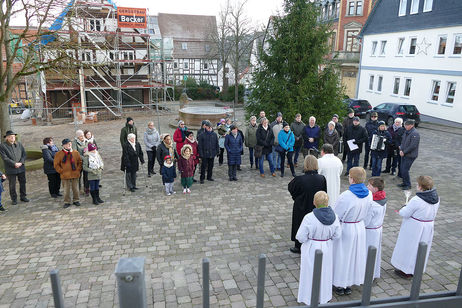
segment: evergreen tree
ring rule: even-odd
[[[266,38],[269,48],[260,53],[260,65],[254,75],[253,90],[246,107],[247,115],[258,115],[259,111],[264,110],[271,123],[278,111],[283,113],[285,119],[290,123],[294,118],[295,114],[301,113],[306,124],[309,117],[313,115],[317,118],[317,123],[322,127],[331,120],[333,114],[345,115],[346,110],[342,102],[343,94],[343,88],[340,84],[338,73],[334,64],[327,56],[329,52],[328,41],[332,34],[331,24],[320,22],[318,18],[320,12],[316,4],[302,0],[285,0],[283,16],[273,17],[272,33],[267,33]]]

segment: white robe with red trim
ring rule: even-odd
[[[373,278],[380,278],[381,260],[381,249],[382,233],[383,227],[382,227],[386,210],[386,203],[382,205],[372,200],[372,203],[365,220],[366,236],[366,250],[369,246],[373,246],[377,248],[376,260],[374,270],[374,274]]]

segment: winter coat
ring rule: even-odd
[[[157,148],[157,146],[161,143],[158,131],[154,128],[153,127],[153,132],[151,133],[148,132],[148,130],[144,132],[144,138],[143,136],[145,147],[146,147],[146,151],[153,151],[153,148]]]
[[[178,161],[178,169],[181,173],[181,177],[184,178],[193,177],[194,173],[194,168],[195,168],[194,164],[194,160],[192,155],[188,158],[190,159],[186,159],[181,155],[180,154]],[[162,167],[165,168],[165,167],[166,166]]]
[[[383,150],[378,150],[380,149],[375,150],[371,150],[372,152],[377,153],[379,158],[386,158],[388,151],[388,147],[391,142],[391,136],[389,132],[387,130],[381,131],[377,129],[373,131],[371,136],[369,138],[369,144],[371,144],[372,138],[373,135],[375,134],[379,136],[384,136],[382,137],[386,138],[385,143],[385,149]]]
[[[102,172],[104,167],[104,163],[103,166],[101,168],[95,169],[91,169],[89,165],[89,159],[90,153],[86,151],[83,157],[83,170],[87,172],[88,174],[88,180],[101,180],[102,176]],[[96,151],[96,155],[98,155],[102,162],[102,159],[99,153],[97,152]]]
[[[329,136],[329,132],[328,127],[324,132],[324,144],[330,144],[333,146],[334,154],[336,157],[338,155],[340,138],[339,135],[338,131],[334,129],[333,134]]]
[[[5,142],[0,145],[0,155],[4,163],[5,173],[7,175],[11,175],[18,174],[22,173],[26,171],[25,166],[26,153],[24,148],[21,143],[16,141],[15,143],[11,144]],[[21,167],[17,168],[16,169],[14,165],[19,162],[22,163]]]
[[[278,141],[280,146],[284,149],[289,152],[293,152],[295,150],[293,149],[295,142],[295,137],[293,132],[289,130],[290,131],[286,132],[283,130],[281,130],[278,135]]]
[[[128,142],[127,138],[130,133],[134,134],[136,138],[136,141],[138,141],[137,130],[136,126],[134,124],[130,127],[128,123],[126,123],[126,125],[121,129],[120,138],[120,142],[122,146]]]
[[[175,165],[170,166],[172,167],[167,167],[164,165],[162,165],[161,171],[162,179],[163,183],[173,183],[177,175],[176,174]]]
[[[42,154],[44,162],[43,167],[45,175],[46,174],[56,174],[57,172],[54,167],[54,158],[57,152],[59,151],[57,147],[54,145],[51,147],[47,145],[43,145],[41,146],[42,152]]]
[[[88,145],[88,142],[85,138],[84,141],[81,141],[77,138],[75,138],[72,142],[72,149],[77,150],[82,158],[86,150]]]
[[[121,162],[121,171],[133,172],[137,172],[139,169],[139,160],[143,165],[144,163],[144,159],[143,154],[140,143],[136,141],[135,145],[136,151],[133,149],[132,145],[128,142],[124,145],[123,146],[123,152]]]
[[[365,127],[368,134],[368,144],[370,145],[371,140],[372,138],[373,133],[378,130],[378,122],[376,119],[375,121],[369,120],[371,121],[366,122]]]
[[[219,152],[219,150],[218,137],[216,133],[212,131],[205,131],[205,132],[201,134],[198,138],[198,148],[199,156],[202,158],[214,158]]]
[[[391,136],[391,143],[389,148],[392,149],[398,149],[401,144],[403,135],[405,131],[405,129],[404,127],[400,127],[395,131],[393,127],[394,126],[391,126],[387,129]]]
[[[185,125],[184,129],[182,129],[178,127],[175,131],[173,135],[173,140],[176,144],[176,149],[177,153],[181,153],[181,149],[183,146],[184,142],[186,138],[185,135],[186,130],[187,132],[187,128]]]
[[[226,149],[227,153],[228,166],[229,165],[240,165],[241,163],[241,152],[243,149],[243,143],[242,136],[238,133],[237,133],[235,138],[231,133],[225,136],[225,143],[224,145]]]
[[[400,148],[404,153],[404,157],[409,158],[417,158],[418,156],[418,151],[420,140],[420,135],[414,127],[413,128],[404,132]]]
[[[274,137],[272,129],[268,126],[268,128],[266,131],[261,124],[258,127],[256,135],[257,139],[257,145],[263,146],[262,153],[262,155],[266,155],[272,152],[272,148],[274,141]]]
[[[75,179],[79,178],[82,168],[82,158],[77,150],[73,149],[71,153],[73,160],[74,160],[75,170],[72,170],[72,166],[70,158],[66,153],[68,151],[62,150],[56,153],[54,159],[54,169],[60,174],[60,178],[63,180]],[[66,160],[64,161],[65,156]]]
[[[198,144],[196,140],[193,141],[195,142],[191,142],[188,138],[186,138],[184,143],[185,145],[187,144],[191,146],[192,148],[192,154],[194,161],[194,165],[200,164],[199,163],[199,157],[198,148]]]
[[[349,118],[348,116],[346,117],[345,117],[342,124],[343,126],[343,134],[342,136],[343,138],[344,143],[347,139],[345,139],[345,135],[347,130],[350,126],[353,126],[353,118]]]
[[[300,122],[295,121],[290,125],[290,129],[293,133],[295,138],[295,142],[294,146],[297,147],[297,148],[302,146],[303,144],[303,131],[305,127],[305,125],[302,121]]]
[[[321,129],[317,124],[313,127],[308,126],[310,125],[306,125],[303,131],[304,147],[304,148],[309,149],[313,148],[318,149],[320,136],[321,136]],[[309,138],[313,138],[315,142],[309,142]]]
[[[162,141],[159,146],[157,148],[156,157],[158,162],[160,166],[163,166],[164,164],[164,160],[165,156],[169,155],[172,156],[169,150]],[[173,155],[172,160],[174,161],[174,165],[178,158],[178,154],[175,148],[173,146]]]
[[[345,131],[344,137],[346,141],[350,140],[355,139],[354,145],[355,143],[358,147],[359,148],[354,150],[349,152],[353,153],[361,153],[362,151],[362,146],[365,141],[366,143],[368,139],[368,135],[367,132],[365,128],[359,125],[356,126],[352,125]]]
[[[206,131],[206,129],[202,127],[197,131],[196,138],[197,139],[198,139],[200,135]]]
[[[295,242],[295,237],[305,215],[311,212],[315,207],[313,203],[314,196],[316,192],[321,191],[327,192],[327,183],[325,177],[317,173],[317,171],[308,171],[303,175],[295,177],[288,185],[288,189],[294,201],[292,217],[292,223],[291,240]]]
[[[256,123],[254,127],[250,124],[246,127],[245,136],[245,146],[249,148],[254,148],[257,143],[257,139],[256,134],[258,127],[258,126]]]
[[[282,121],[280,122],[275,121],[270,124],[270,127],[272,130],[274,138],[273,144],[274,146],[278,145],[278,136],[279,132],[283,129],[283,123]]]
[[[218,137],[219,146],[220,148],[224,148],[224,144],[226,135],[229,131],[229,128],[224,124],[220,124],[217,129]]]

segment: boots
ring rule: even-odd
[[[104,203],[104,201],[100,198],[99,193],[99,189],[95,191],[96,198],[97,202],[101,204],[102,203]]]
[[[98,191],[95,191],[91,190],[90,192],[92,199],[94,205],[98,205],[99,204],[97,200],[96,193]]]

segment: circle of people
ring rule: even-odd
[[[218,157],[219,166],[223,164],[226,148],[229,180],[236,181],[244,145],[249,149],[250,168],[259,169],[261,178],[265,178],[264,159],[268,161],[271,176],[275,177],[278,170],[283,178],[286,157],[293,178],[287,187],[294,201],[291,238],[296,244],[290,250],[294,253],[301,253],[301,262],[298,301],[309,305],[315,252],[318,248],[323,252],[320,303],[327,303],[332,297],[332,287],[337,295],[351,295],[351,285],[360,285],[364,280],[367,246],[375,246],[377,250],[374,278],[380,278],[382,228],[387,200],[381,173],[397,174],[403,181],[399,186],[406,191],[410,189],[409,169],[417,157],[420,138],[412,120],[396,119],[388,129],[383,121],[377,121],[377,114],[372,112],[370,121],[363,128],[351,109],[341,125],[336,113],[323,131],[316,123],[315,117],[310,117],[306,126],[298,113],[292,125],[283,120],[281,112],[277,113],[276,120],[270,124],[263,111],[257,117],[251,116],[244,134],[230,119],[223,119],[214,126],[208,119],[203,121],[196,138],[181,120],[172,137],[169,133],[160,134],[150,121],[143,137],[148,159],[147,177],[156,174],[154,167],[157,160],[166,195],[173,195],[177,167],[181,175],[181,184],[184,194],[190,193],[197,167],[200,163],[200,183],[213,180],[214,158]],[[77,130],[74,140],[64,139],[60,151],[51,137],[44,138],[42,148],[44,163],[44,172],[47,176],[50,195],[54,198],[61,196],[60,187],[64,187],[64,209],[71,205],[71,189],[73,205],[80,206],[79,192],[92,196],[93,204],[103,204],[99,193],[101,176],[104,166],[93,132]],[[396,273],[403,278],[412,278],[419,242],[426,242],[428,247],[425,265],[428,259],[433,235],[434,220],[439,206],[439,199],[431,176],[418,176],[416,195],[398,211],[403,220],[391,261]],[[5,167],[5,174],[0,173],[0,211],[6,210],[1,204],[2,183],[8,178],[10,195],[13,205],[17,204],[16,178],[20,185],[20,201],[29,202],[26,192],[25,161],[26,153],[21,143],[16,140],[16,132],[6,131],[0,151]],[[136,191],[137,172],[145,162],[133,118],[128,117],[120,135],[122,150],[121,169],[125,174],[125,187],[132,192]],[[340,179],[346,158],[349,189],[340,194]],[[305,156],[303,163],[304,174],[297,177],[295,173],[300,152]],[[373,173],[366,187],[366,169],[369,163]],[[358,166],[363,144],[365,149],[364,167]],[[317,159],[321,134],[324,142],[320,152],[322,157]],[[387,167],[381,172],[384,157]],[[343,151],[342,161],[336,156]]]

